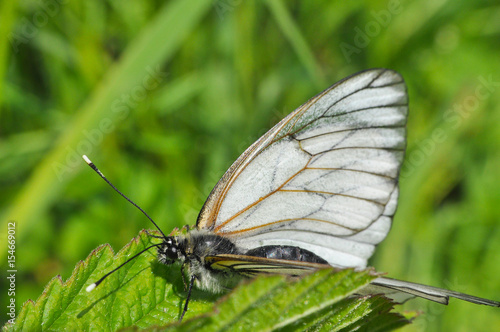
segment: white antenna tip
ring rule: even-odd
[[[86,288],[87,293],[88,292],[90,292],[95,289],[97,285],[95,284],[97,283],[94,283],[90,285]]]
[[[85,161],[87,164],[91,164],[92,163],[90,159],[85,155],[82,155],[82,157]]]

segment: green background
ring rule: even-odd
[[[76,264],[102,243],[110,243],[117,251],[143,228],[152,228],[145,217],[118,195],[84,164],[79,155],[86,153],[103,172],[119,188],[151,215],[167,233],[175,226],[194,224],[198,211],[217,180],[244,149],[280,119],[314,95],[344,77],[366,68],[383,67],[400,71],[409,86],[410,110],[408,125],[408,150],[401,176],[401,198],[391,232],[378,249],[371,264],[392,277],[444,287],[500,301],[500,6],[497,1],[284,1],[203,0],[169,1],[29,0],[0,2],[0,118],[1,244],[5,243],[8,220],[16,222],[16,298],[18,309],[27,298],[36,299],[50,279],[58,274],[67,279]],[[449,308],[417,299],[404,307],[425,311],[406,331],[482,331],[500,325],[500,310],[452,300]],[[4,276],[0,281],[1,323],[6,321],[7,284]],[[2,245],[0,256],[2,275],[6,270],[7,245]]]

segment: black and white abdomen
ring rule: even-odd
[[[251,256],[260,257],[271,259],[279,259],[297,261],[308,262],[313,263],[328,264],[327,261],[308,250],[299,247],[293,246],[268,245],[252,249],[246,252],[245,255]]]

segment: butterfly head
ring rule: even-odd
[[[177,237],[170,236],[165,238],[161,246],[158,247],[158,260],[162,263],[168,265],[172,264],[179,260],[185,260],[185,252],[182,245]]]

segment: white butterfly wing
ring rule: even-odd
[[[248,249],[269,245],[297,246],[308,250],[328,261],[332,266],[347,267],[364,267],[374,248],[388,233],[397,204],[398,193],[397,180],[400,167],[404,157],[408,100],[404,81],[398,73],[383,69],[375,69],[359,73],[336,84],[310,100],[285,118],[245,151],[235,162],[213,189],[198,218],[197,226],[231,238],[240,247]]]

